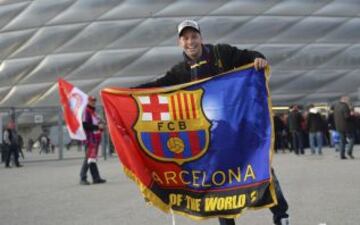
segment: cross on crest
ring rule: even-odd
[[[139,99],[143,111],[142,120],[145,121],[166,120],[170,120],[169,110],[169,106],[167,97],[162,96],[153,94],[154,95],[146,96],[140,96]]]

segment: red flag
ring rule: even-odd
[[[64,117],[69,132],[70,138],[80,140],[85,140],[86,136],[82,126],[82,116],[85,108],[87,104],[88,96],[83,92],[79,89],[75,87],[70,83],[62,79],[58,80],[60,99],[62,107],[63,105]]]
[[[109,132],[126,174],[135,181],[143,195],[155,206],[166,212],[176,212],[194,219],[217,217],[235,218],[249,208],[271,207],[276,204],[276,199],[273,181],[270,173],[271,155],[273,143],[271,103],[267,87],[268,69],[259,71],[250,66],[240,70],[235,70],[227,74],[186,84],[162,88],[138,89],[109,88],[101,91]]]

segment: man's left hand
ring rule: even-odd
[[[268,64],[267,60],[262,58],[256,58],[254,61],[254,66],[256,70],[260,70],[265,68]]]

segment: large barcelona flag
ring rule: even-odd
[[[101,94],[111,137],[126,174],[135,181],[144,197],[156,206],[166,212],[174,212],[196,219],[200,219],[219,216],[231,218],[238,216],[246,208],[270,207],[276,203],[270,170],[273,136],[271,105],[268,86],[269,68],[258,72],[250,65],[231,72],[191,83],[163,88],[140,89],[110,88],[104,89]]]

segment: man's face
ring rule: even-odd
[[[200,34],[196,31],[195,30],[190,28],[186,28],[182,33],[180,37],[179,38],[179,46],[183,48],[184,53],[191,59],[195,60],[199,58],[202,54],[202,38]]]
[[[350,102],[350,98],[347,96],[343,96],[342,99],[342,101],[349,104]]]
[[[9,122],[8,125],[8,129],[15,129],[15,123],[13,122]]]
[[[89,100],[88,104],[93,107],[97,106],[96,105],[96,100]]]

